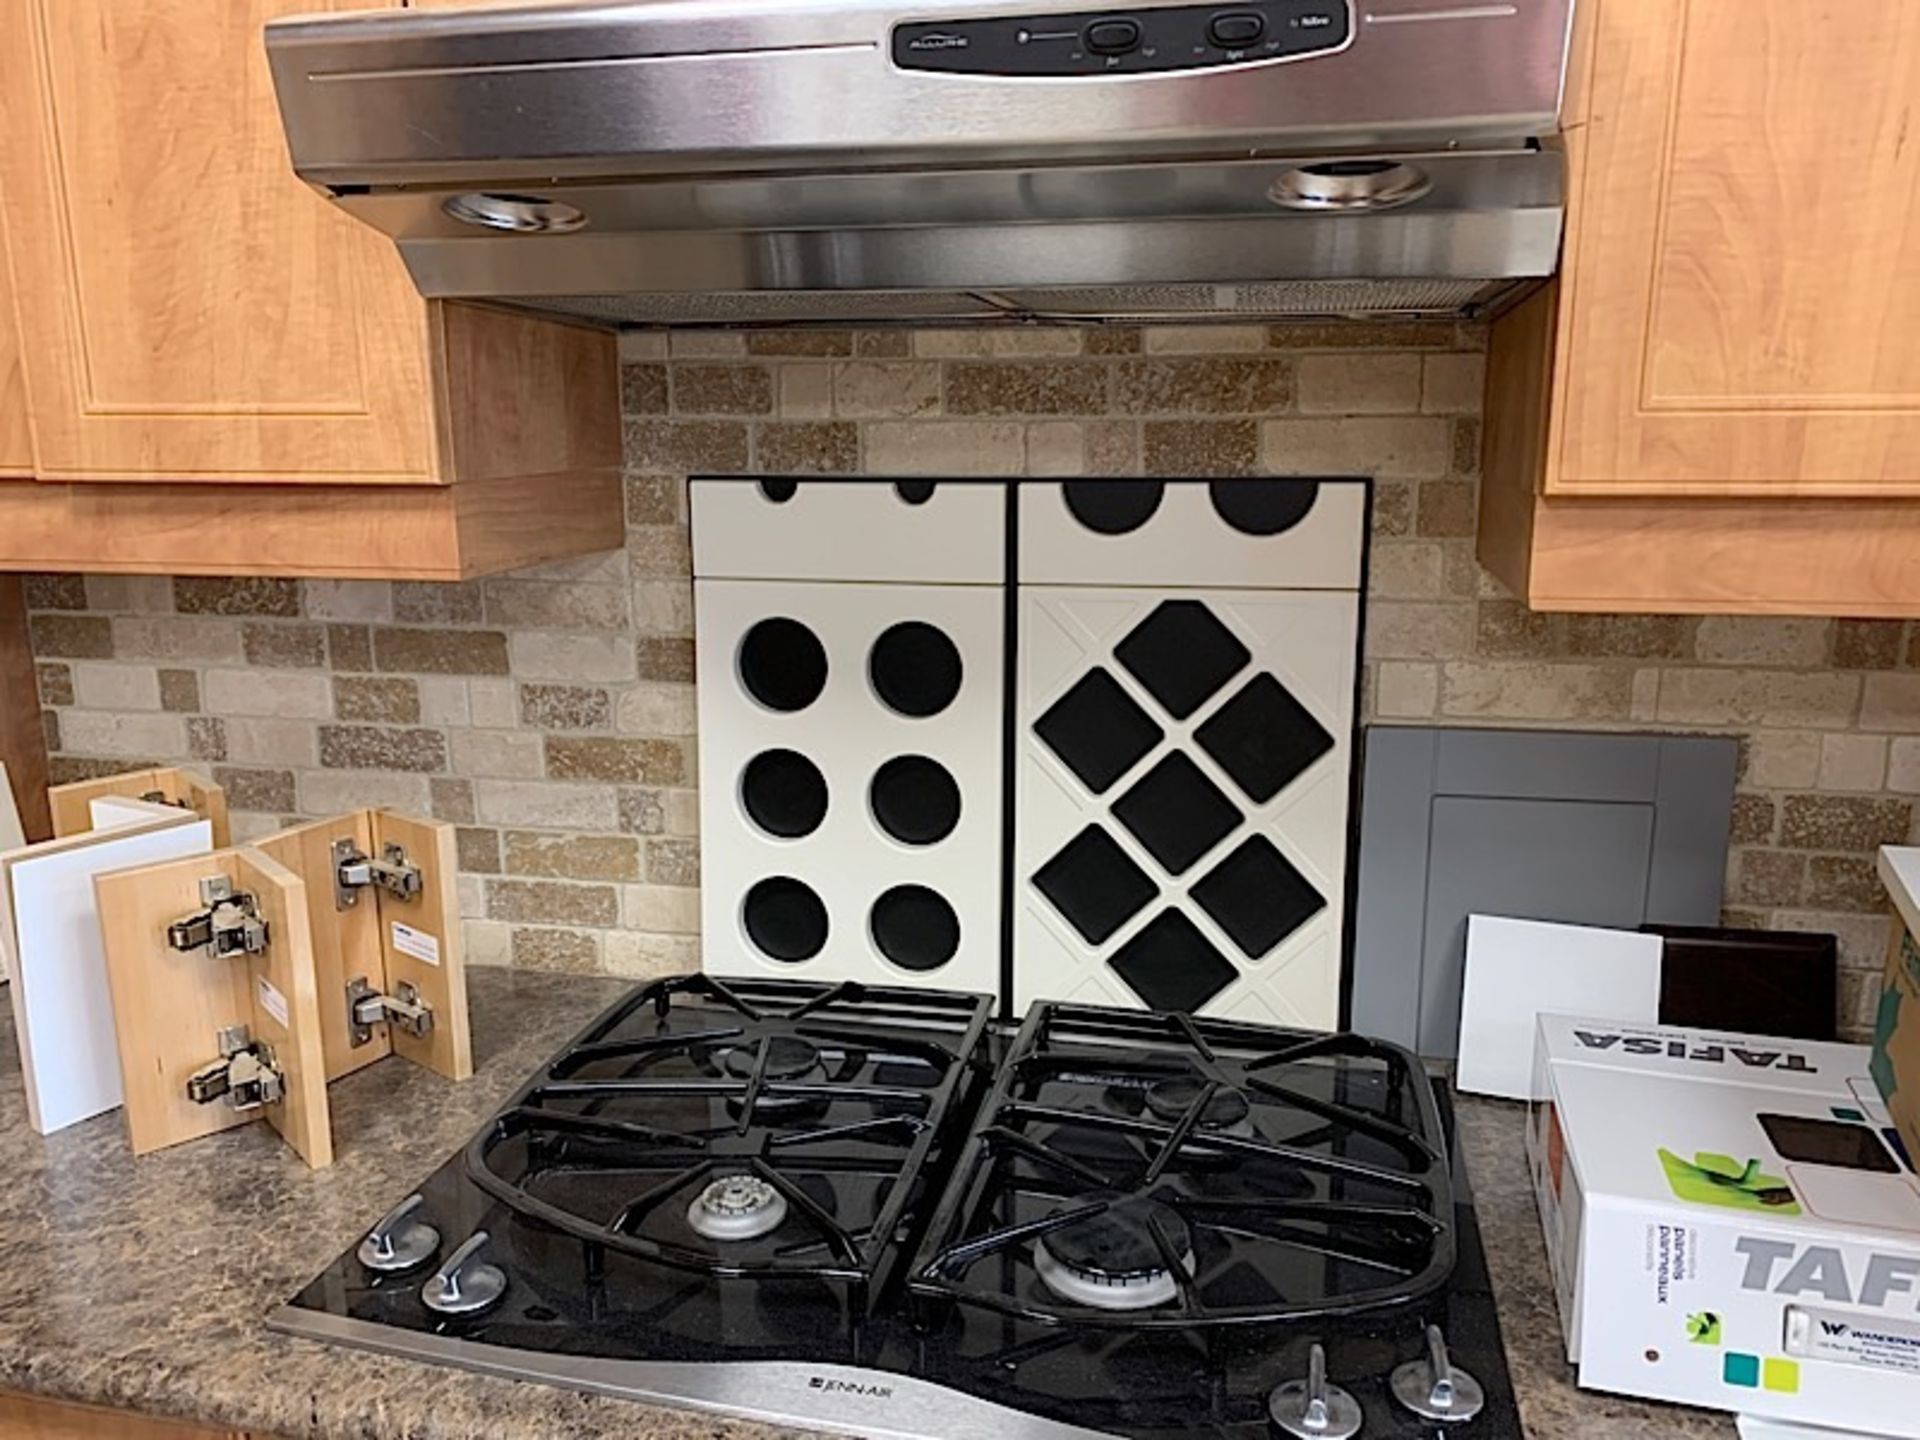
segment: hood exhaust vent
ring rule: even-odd
[[[398,10],[281,21],[268,26],[268,48],[296,170],[347,210],[392,237],[424,295],[489,300],[617,325],[1122,320],[1474,313],[1553,272],[1560,240],[1563,170],[1553,147],[1572,0],[1465,6],[1445,0],[1256,0],[1232,6],[1152,3],[1115,12],[1040,12],[1021,0],[979,0],[953,21],[908,14],[893,0],[637,0],[468,10]]]
[[[1245,320],[1393,316],[1420,317],[1473,315],[1498,307],[1529,282],[1434,279],[1397,281],[1291,281],[1232,286],[1199,285],[1099,286],[1072,289],[974,293],[930,291],[742,292],[520,297],[513,304],[619,326],[733,326],[787,322],[880,325],[1058,321],[1162,323],[1228,318]]]

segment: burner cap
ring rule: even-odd
[[[821,1054],[817,1047],[797,1037],[776,1035],[746,1045],[733,1047],[724,1054],[723,1066],[730,1075],[743,1079],[752,1076],[762,1045],[767,1046],[768,1058],[765,1075],[768,1080],[788,1080],[797,1078],[821,1066]]]
[[[1170,1123],[1180,1120],[1197,1099],[1204,1083],[1196,1077],[1181,1076],[1157,1082],[1146,1091],[1146,1104],[1155,1117]],[[1201,1119],[1201,1129],[1228,1130],[1245,1122],[1251,1109],[1242,1091],[1223,1085],[1214,1095]]]
[[[1091,1195],[1066,1203],[1070,1209],[1088,1200],[1105,1199],[1111,1202],[1107,1211],[1041,1236],[1036,1249],[1036,1265],[1045,1284],[1061,1298],[1095,1307],[1120,1310],[1146,1308],[1174,1298],[1178,1291],[1148,1228],[1154,1220],[1191,1275],[1194,1266],[1189,1227],[1176,1211],[1160,1201],[1108,1192]]]
[[[688,1211],[688,1220],[695,1232],[709,1239],[727,1241],[749,1240],[770,1233],[781,1225],[788,1212],[788,1202],[773,1186],[756,1176],[737,1174],[720,1178],[708,1184],[695,1199]]]

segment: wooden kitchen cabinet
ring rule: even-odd
[[[20,327],[36,495],[0,485],[0,567],[206,573],[349,574],[451,578],[615,547],[621,542],[619,380],[614,336],[593,328],[486,307],[422,301],[388,239],[350,219],[292,175],[265,56],[261,27],[283,13],[368,8],[368,0],[141,0],[0,0],[0,167]],[[0,446],[5,446],[6,349],[0,336]]]
[[[1822,7],[1786,0],[1584,0],[1577,11],[1565,120],[1568,186],[1566,241],[1559,280],[1496,321],[1490,348],[1480,558],[1536,608],[1902,615],[1920,612],[1920,271],[1920,139],[1909,133],[1920,82],[1920,6]]]
[[[0,1440],[249,1440],[238,1432],[208,1428],[179,1422],[150,1419],[129,1412],[77,1405],[0,1392]]]
[[[4,199],[0,196],[0,477],[31,476],[34,468],[31,426],[29,422],[19,329],[17,323],[10,269],[6,263]]]

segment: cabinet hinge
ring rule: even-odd
[[[222,1098],[234,1110],[245,1111],[280,1102],[284,1095],[284,1078],[267,1043],[253,1040],[246,1024],[222,1028],[215,1039],[221,1058],[196,1069],[186,1081],[186,1096],[196,1104],[207,1104]]]
[[[420,867],[409,862],[404,846],[390,843],[385,846],[381,857],[376,859],[362,852],[351,837],[335,841],[332,851],[337,909],[345,910],[357,905],[360,889],[374,885],[402,900],[414,900],[423,893],[423,879]]]
[[[397,986],[395,995],[387,995],[375,990],[363,975],[350,981],[346,990],[351,1045],[356,1048],[372,1040],[372,1025],[385,1021],[413,1036],[424,1038],[433,1030],[433,1011],[414,985],[405,981]]]
[[[261,953],[269,943],[269,924],[259,916],[255,897],[251,892],[235,891],[227,876],[214,876],[200,881],[200,897],[205,908],[169,924],[165,933],[169,947],[182,952],[200,949],[215,957]]]

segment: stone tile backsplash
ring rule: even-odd
[[[626,550],[470,584],[51,576],[30,581],[31,631],[58,779],[155,762],[194,762],[227,786],[240,837],[362,804],[394,805],[456,822],[470,957],[477,962],[642,976],[698,963],[698,863],[692,615],[683,479],[691,471],[1002,475],[1364,473],[1378,476],[1366,663],[1370,721],[1709,731],[1743,737],[1726,906],[1730,923],[1835,930],[1846,966],[1842,1021],[1863,1033],[1886,934],[1873,847],[1916,837],[1913,797],[1920,794],[1920,633],[1903,622],[1790,618],[1539,615],[1517,603],[1473,561],[1485,330],[1449,323],[645,334],[623,340],[628,529]]]

